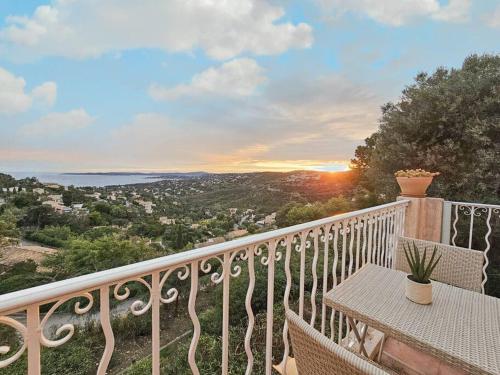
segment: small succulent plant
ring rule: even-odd
[[[441,173],[437,172],[429,172],[422,169],[408,169],[404,170],[399,170],[393,174],[397,177],[434,177],[439,175]]]
[[[413,248],[408,244],[404,244],[403,248],[404,250],[407,261],[411,270],[411,279],[416,282],[424,284],[428,284],[430,281],[429,279],[434,269],[438,263],[441,257],[441,254],[436,260],[437,246],[434,247],[431,257],[428,263],[426,265],[427,248],[424,249],[423,256],[421,257],[417,246],[413,241]]]

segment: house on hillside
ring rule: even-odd
[[[73,210],[69,207],[64,206],[62,203],[54,200],[50,200],[42,202],[43,205],[47,205],[53,208],[56,212],[61,214],[64,213],[68,213],[72,211]]]
[[[84,204],[82,203],[73,203],[71,207],[73,213],[77,214],[78,215],[85,215],[89,214],[89,210],[88,208],[84,208]]]
[[[207,240],[207,241],[196,244],[195,243],[195,248],[200,248],[225,242],[225,238],[223,237],[215,237]]]
[[[271,225],[275,224],[276,220],[276,216],[277,214],[278,213],[274,212],[269,215],[265,216],[264,221],[265,225]]]
[[[51,194],[53,195],[48,195],[48,197],[47,197],[49,201],[54,201],[62,204],[63,200],[62,199],[62,195],[60,194]]]
[[[95,192],[90,194],[85,194],[86,197],[93,198],[99,200],[101,196],[101,193],[99,192]]]
[[[137,203],[142,206],[144,207],[146,213],[148,214],[152,214],[153,212],[153,207],[156,206],[153,202],[149,201],[137,200]]]
[[[175,225],[177,220],[169,218],[166,216],[161,216],[163,217],[159,217],[159,220],[160,224],[165,225]]]
[[[270,226],[275,224],[276,220],[276,212],[274,212],[269,215],[265,215],[264,219],[257,221],[256,224],[263,227],[264,226]]]

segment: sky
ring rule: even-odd
[[[389,101],[397,101],[401,92],[420,71],[432,72],[438,67],[460,67],[464,58],[473,53],[500,53],[500,0],[135,0],[0,0],[0,171],[88,172],[123,171],[204,171],[215,172],[280,171],[302,169],[333,171],[346,169],[357,145],[377,129],[381,106]]]

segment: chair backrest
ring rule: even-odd
[[[388,375],[389,373],[376,366],[374,363],[355,354],[340,346],[329,339],[308,324],[296,314],[290,310],[286,312],[286,316],[291,337],[293,351],[299,375],[362,375],[366,374],[375,375]]]
[[[472,291],[481,292],[482,275],[482,271],[484,259],[483,253],[479,251],[422,240],[405,237],[399,237],[398,244],[395,256],[395,269],[410,273],[410,269],[404,253],[404,247],[410,245],[412,249],[414,242],[422,255],[426,247],[429,255],[433,250],[436,245],[437,249],[437,255],[441,255],[441,259],[434,270],[431,277],[434,280]]]

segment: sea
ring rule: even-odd
[[[106,174],[68,174],[60,173],[38,172],[4,172],[11,175],[16,179],[20,179],[28,177],[36,177],[40,182],[47,183],[56,183],[64,186],[68,186],[72,185],[76,187],[92,186],[93,187],[101,187],[113,185],[122,185],[153,182],[169,178],[151,174],[128,174],[124,175]]]

